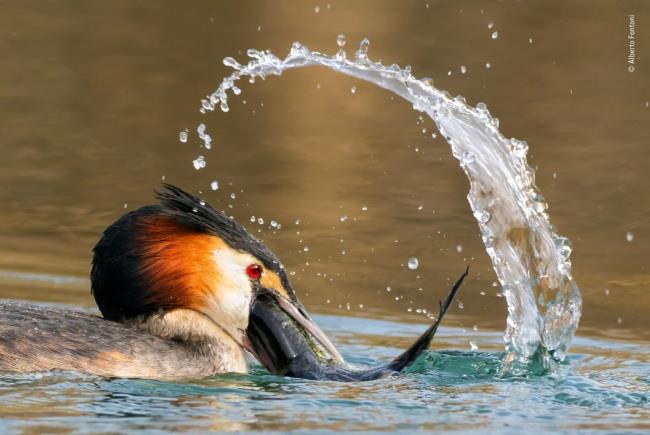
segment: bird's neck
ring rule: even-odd
[[[206,315],[190,309],[176,309],[171,311],[145,317],[141,316],[125,321],[125,324],[134,326],[160,338],[171,340],[185,344],[188,349],[188,353],[193,354],[193,358],[204,359],[215,366],[215,372],[230,372],[245,373],[249,371],[245,353],[241,346],[227,333]]]

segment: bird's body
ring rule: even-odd
[[[196,312],[180,310],[170,315],[140,322],[133,321],[126,324],[107,320],[92,314],[76,311],[45,307],[19,302],[1,302],[0,307],[0,372],[39,372],[53,370],[69,370],[110,377],[161,379],[169,380],[199,378],[226,372],[247,372],[248,366],[243,350],[229,337]],[[202,324],[206,330],[195,336],[184,334],[175,327],[182,322],[190,322],[196,332]]]

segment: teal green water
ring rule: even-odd
[[[650,428],[650,353],[646,346],[599,339],[577,337],[569,360],[553,374],[524,374],[516,376],[502,374],[501,333],[471,331],[480,347],[479,351],[469,351],[468,334],[463,328],[441,328],[436,346],[445,350],[430,350],[405,374],[367,383],[316,382],[272,376],[257,365],[250,375],[226,375],[185,383],[170,383],[154,381],[98,378],[69,373],[0,376],[0,431],[41,432],[45,431],[114,432],[143,429],[148,432],[261,431],[298,431],[302,432],[443,430],[460,432],[555,433],[580,431],[606,433],[646,433]],[[425,325],[336,316],[315,316],[318,322],[340,347],[347,359],[356,364],[369,364],[388,359],[424,329]]]

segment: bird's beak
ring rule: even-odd
[[[270,289],[260,289],[252,303],[247,331],[244,346],[251,354],[273,374],[290,375],[298,357],[305,354],[318,355],[322,361],[330,360],[333,364],[344,362],[342,357],[325,334],[297,303],[291,301]]]
[[[388,363],[373,367],[359,368],[346,365],[331,343],[318,327],[304,312],[297,302],[293,303],[273,291],[266,290],[259,292],[253,301],[244,345],[271,373],[275,374],[316,380],[357,381],[375,380],[390,374],[400,372],[411,365],[429,347],[440,323],[453,301],[469,271],[469,266],[454,285],[446,299],[440,302],[440,313],[435,321],[408,349]]]

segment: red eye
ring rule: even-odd
[[[263,270],[263,269],[260,265],[256,264],[251,264],[253,265],[249,265],[246,269],[246,272],[250,279],[255,280],[259,280],[262,274]]]

